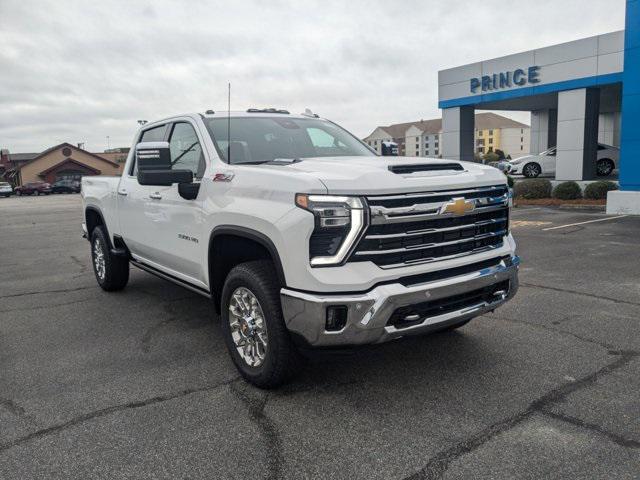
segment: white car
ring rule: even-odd
[[[3,196],[8,197],[12,195],[13,191],[13,190],[10,184],[6,182],[0,182],[0,196]]]
[[[509,226],[510,197],[505,175],[491,167],[454,160],[377,156],[361,141],[337,125],[312,114],[293,115],[286,111],[250,109],[246,112],[187,114],[145,124],[136,136],[121,177],[83,176],[84,234],[90,240],[92,263],[98,284],[106,291],[122,290],[128,282],[130,264],[212,299],[212,309],[220,313],[223,334],[233,361],[246,380],[262,387],[273,387],[285,380],[298,363],[298,347],[335,347],[383,342],[414,334],[455,329],[507,302],[518,290],[518,259]]]
[[[536,155],[527,155],[510,161],[506,171],[510,174],[521,174],[527,177],[537,177],[541,175],[555,175],[556,171],[556,147],[555,147]],[[618,169],[619,153],[619,148],[603,144],[598,144],[596,171],[598,176],[610,176],[614,169]]]

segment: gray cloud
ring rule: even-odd
[[[226,84],[233,82],[233,107],[268,106],[284,107],[297,112],[309,107],[345,126],[359,136],[366,136],[376,125],[437,116],[437,73],[439,69],[624,28],[624,0],[510,2],[490,0],[473,3],[459,0],[347,1],[172,1],[135,2],[118,0],[97,2],[0,0],[0,147],[15,151],[38,151],[61,141],[83,142],[94,151],[105,149],[107,134],[113,146],[128,146],[136,127],[136,119],[152,119],[183,112],[226,108]]]

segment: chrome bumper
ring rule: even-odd
[[[309,294],[285,288],[281,290],[281,302],[285,322],[289,330],[295,335],[301,337],[311,346],[342,346],[381,343],[408,335],[424,333],[451,324],[478,316],[493,310],[514,296],[518,288],[518,269],[520,258],[514,255],[509,261],[502,261],[495,266],[467,274],[408,287],[398,283],[380,285],[365,293],[359,294]],[[398,308],[452,297],[481,289],[505,281],[509,282],[509,290],[499,293],[494,300],[476,303],[457,310],[433,316],[428,316],[401,328],[387,324],[392,315]],[[327,306],[345,305],[348,309],[346,326],[339,331],[326,331],[325,327]]]

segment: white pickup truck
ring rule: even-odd
[[[496,168],[458,161],[376,155],[369,147],[336,124],[312,114],[293,115],[284,110],[252,109],[245,112],[186,114],[146,124],[137,133],[121,177],[83,177],[84,234],[90,241],[94,272],[100,287],[110,292],[127,286],[130,264],[210,298],[221,319],[223,333],[233,361],[246,380],[263,388],[278,386],[291,376],[300,361],[300,351],[310,347],[336,347],[384,342],[404,336],[456,328],[506,302],[517,292],[519,260],[509,226],[510,195],[505,176]]]

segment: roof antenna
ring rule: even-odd
[[[230,152],[230,144],[231,146],[230,137],[230,114],[231,92],[231,84],[229,81],[228,86],[228,117],[227,122],[228,132],[227,157],[227,161],[230,165],[231,163]]]

